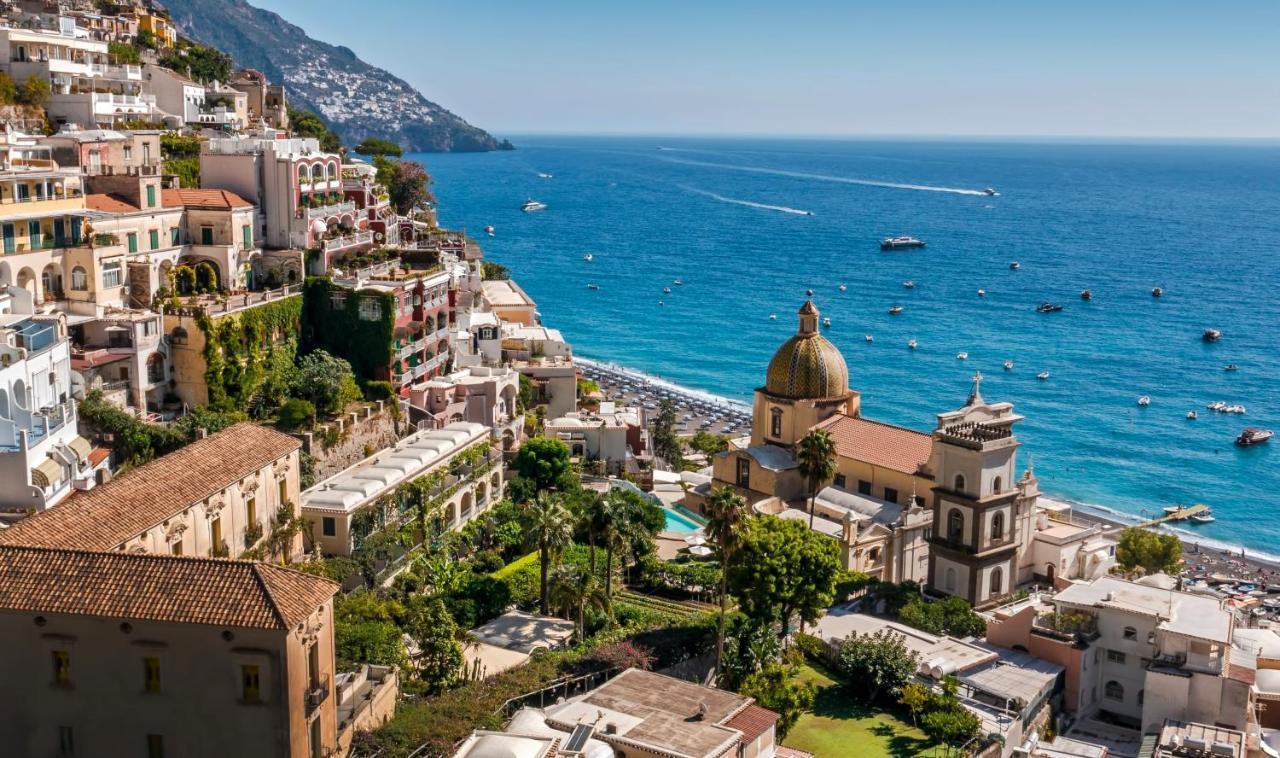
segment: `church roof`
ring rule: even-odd
[[[819,311],[811,301],[806,301],[799,312],[800,326],[796,334],[787,340],[776,352],[768,366],[765,389],[771,395],[792,399],[819,399],[843,397],[849,393],[848,369],[840,351],[817,331]]]
[[[835,442],[838,456],[909,474],[915,474],[928,463],[932,448],[932,435],[905,428],[863,418],[839,414],[817,424],[814,428],[827,430]]]

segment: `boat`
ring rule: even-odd
[[[824,317],[822,323],[823,327],[828,328],[831,326],[831,319],[828,317]]]
[[[1189,520],[1196,524],[1206,524],[1215,522],[1217,520],[1213,515],[1211,510],[1206,510],[1191,516]]]
[[[539,178],[548,179],[554,178],[552,174],[548,173],[539,172],[538,175]]]
[[[985,289],[980,288],[977,292],[978,296],[981,297],[985,297],[987,293]]]
[[[528,199],[521,207],[521,211],[528,212],[540,211],[547,208],[546,204],[540,202],[533,199]]]
[[[1080,298],[1083,300],[1088,301],[1092,299],[1092,292],[1088,289],[1084,289],[1080,294]]]
[[[999,194],[994,188],[988,187],[982,190],[982,194],[989,196],[998,196]]]
[[[1037,306],[1036,311],[1039,313],[1045,313],[1058,312],[1063,310],[1063,306],[1059,304],[1046,302]]]
[[[585,286],[590,290],[599,290],[599,285],[594,283],[589,283]]]
[[[1191,410],[1187,412],[1186,417],[1189,420],[1195,420],[1199,417],[1195,410]]]
[[[873,342],[875,340],[874,339],[873,335],[869,334],[865,334],[864,336],[864,340],[869,343]]]
[[[776,314],[770,314],[768,318],[772,321],[777,320],[777,318]]]
[[[1014,261],[1009,264],[1009,268],[1012,270],[1020,270],[1020,262]]]
[[[1162,297],[1163,293],[1163,288],[1156,286],[1151,291],[1151,295],[1157,298]]]
[[[1224,412],[1233,414],[1242,415],[1246,413],[1246,407],[1237,403],[1236,405],[1229,405],[1223,409]]]
[[[916,285],[913,280],[907,280],[903,282],[903,287],[907,289],[914,289]]]
[[[968,353],[963,351],[956,354],[956,360],[968,360]]]
[[[889,315],[898,315],[905,309],[901,306],[896,305],[889,308],[888,311]]]
[[[1003,367],[1006,371],[1014,369],[1014,361],[1010,360],[1005,360],[1003,363]]]
[[[592,253],[588,252],[583,256],[583,260],[587,262],[592,262],[594,257]]]
[[[664,287],[663,289],[663,293],[666,294],[670,294],[672,291],[670,287]]]
[[[883,239],[880,245],[881,250],[909,249],[925,247],[925,242],[913,237],[905,235]]]
[[[1141,407],[1145,407],[1149,406],[1150,402],[1150,396],[1145,395],[1138,397],[1137,404]]]
[[[1212,328],[1208,328],[1203,331],[1202,336],[1202,340],[1206,342],[1216,342],[1221,338],[1222,334],[1220,330]]]
[[[495,233],[495,229],[493,225],[485,225],[484,230],[487,235],[492,237]]]
[[[908,348],[913,350],[918,348],[918,344],[916,339],[910,339],[907,344]]]
[[[838,287],[839,292],[844,292],[847,290],[847,286],[845,284],[841,283]]]
[[[1043,371],[1036,375],[1038,380],[1045,380],[1049,379],[1050,375],[1049,371]]]
[[[1237,364],[1232,363],[1224,366],[1224,370],[1230,372],[1234,372],[1240,370]]]
[[[672,283],[677,286],[681,286],[684,284],[682,280],[678,278],[674,279]]]
[[[1274,435],[1273,431],[1250,427],[1245,429],[1239,434],[1235,440],[1235,444],[1239,446],[1250,446],[1264,443],[1271,439]]]

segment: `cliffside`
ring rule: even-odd
[[[231,54],[237,65],[261,70],[272,81],[286,84],[291,105],[318,112],[349,146],[371,136],[392,140],[410,152],[458,152],[512,149],[509,142],[499,140],[425,97],[407,83],[388,72],[361,61],[350,49],[316,40],[275,13],[254,7],[243,0],[164,0],[182,34]]]

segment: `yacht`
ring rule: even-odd
[[[1211,510],[1207,509],[1189,517],[1189,520],[1196,524],[1206,524],[1215,522],[1217,520],[1213,515]]]
[[[823,327],[828,328],[831,326],[831,319],[828,317],[824,317],[822,323]]]
[[[599,290],[599,285],[594,283],[589,283],[585,286],[590,290]]]
[[[1222,412],[1229,406],[1223,401],[1215,401],[1206,405],[1206,409],[1211,410],[1218,412]]]
[[[977,293],[979,297],[985,297],[987,293],[985,289],[978,289]]]
[[[673,280],[673,284],[677,286],[681,286],[684,284],[682,280],[677,278],[677,279]]]
[[[553,174],[547,173],[539,172],[537,177],[544,179],[549,179],[553,178]]]
[[[904,311],[904,307],[895,305],[888,309],[889,315],[897,315]]]
[[[1162,297],[1163,293],[1163,288],[1156,286],[1151,291],[1151,295],[1157,298]]]
[[[1150,403],[1150,399],[1148,395],[1143,395],[1138,398],[1137,403],[1140,407],[1147,407]]]
[[[546,204],[540,202],[533,199],[528,199],[521,207],[521,211],[528,212],[540,211],[547,208]]]
[[[484,230],[487,235],[492,237],[495,233],[495,229],[493,225],[485,225]]]
[[[1234,372],[1240,370],[1237,364],[1232,363],[1224,366],[1224,370],[1230,372]]]
[[[1249,446],[1263,443],[1269,440],[1274,434],[1272,430],[1266,430],[1250,427],[1242,431],[1235,441],[1238,446]]]
[[[919,239],[905,235],[896,237],[886,238],[880,244],[881,250],[909,249],[925,247],[925,243]]]
[[[592,253],[588,252],[589,253],[584,254],[583,259],[584,261],[589,262],[593,261],[594,257]]]
[[[672,291],[670,287],[664,287],[663,289],[663,293],[666,294],[670,294]]]
[[[1197,411],[1191,410],[1187,412],[1186,417],[1189,420],[1196,420],[1198,417]]]
[[[1037,306],[1036,311],[1039,313],[1045,313],[1058,312],[1063,310],[1063,306],[1059,304],[1046,302]]]
[[[999,194],[994,188],[988,187],[982,190],[982,194],[989,196],[998,196]]]
[[[1212,328],[1204,330],[1202,334],[1202,340],[1206,342],[1216,342],[1221,338],[1222,334],[1220,330]]]
[[[864,340],[869,343],[873,342],[875,340],[874,339],[873,335],[869,334],[865,334],[864,336]]]
[[[772,321],[778,320],[776,314],[770,314],[768,318]]]
[[[845,284],[841,283],[838,287],[839,292],[844,292],[847,290],[847,286]]]
[[[959,352],[956,356],[956,360],[967,360],[969,356],[967,352]]]
[[[1014,369],[1014,361],[1010,360],[1005,360],[1003,363],[1004,370],[1008,371]]]
[[[1038,380],[1045,380],[1049,379],[1050,375],[1049,371],[1043,371],[1036,375]]]
[[[907,344],[908,348],[913,350],[918,348],[918,344],[916,339],[910,339]]]
[[[916,285],[913,280],[907,280],[903,282],[903,287],[907,289],[914,289]]]
[[[1014,261],[1009,264],[1009,268],[1012,270],[1020,270],[1020,262]]]
[[[1087,301],[1092,300],[1092,292],[1088,289],[1084,289],[1080,294],[1081,299]]]

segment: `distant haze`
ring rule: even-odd
[[[250,0],[300,25],[317,39],[349,47],[370,63],[387,68],[470,122],[493,132],[851,135],[980,135],[1280,138],[1280,4],[1272,0],[1241,0],[1224,3],[1140,0],[1051,3],[1022,0],[827,2],[549,0],[545,2],[346,0]]]

